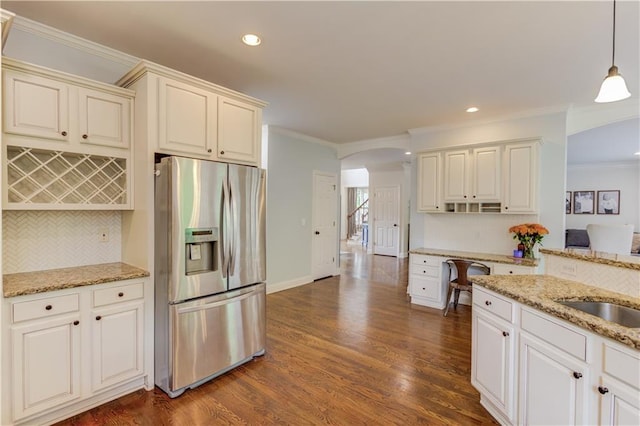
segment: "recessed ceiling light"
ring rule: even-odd
[[[466,109],[466,112],[473,113],[473,112],[477,112],[479,109],[476,107],[470,107]]]
[[[407,151],[406,150],[405,155],[411,155],[412,154],[411,151]]]
[[[245,34],[242,38],[243,43],[250,46],[257,46],[262,43],[261,42],[261,38],[254,34]]]

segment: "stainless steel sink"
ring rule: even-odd
[[[604,302],[578,301],[557,301],[561,304],[587,313],[617,324],[632,328],[640,328],[640,310],[623,306],[617,304]]]

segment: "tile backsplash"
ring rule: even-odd
[[[2,223],[3,237],[3,273],[6,274],[105,263],[121,261],[121,212],[117,211],[4,211]],[[101,241],[101,235],[106,230],[108,241]]]

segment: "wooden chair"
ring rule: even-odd
[[[472,292],[472,282],[469,278],[469,269],[472,268],[479,270],[480,274],[489,275],[490,268],[484,264],[472,261],[460,259],[450,259],[446,261],[449,267],[449,282],[446,301],[446,305],[443,316],[446,316],[449,310],[451,295],[455,291],[454,301],[453,304],[455,309],[457,309],[459,299],[460,291],[465,291]],[[454,268],[456,271],[456,279],[451,280]]]

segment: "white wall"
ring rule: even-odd
[[[544,246],[550,248],[560,248],[564,246],[564,196],[566,160],[566,112],[556,112],[532,117],[521,117],[462,127],[423,132],[413,132],[411,151],[416,152],[432,149],[445,149],[458,146],[532,138],[539,138],[543,141],[540,151],[539,215],[490,215],[430,214],[418,213],[414,205],[411,209],[411,248],[424,247],[433,247],[466,250],[472,249],[480,251],[509,254],[515,243],[507,230],[509,226],[527,221],[536,221],[548,228],[550,232],[543,241]],[[416,165],[415,160],[412,164],[412,197],[416,200]]]
[[[313,170],[336,174],[340,180],[340,163],[333,147],[310,141],[308,137],[268,126],[264,130],[268,132],[267,197],[267,292],[273,292],[312,281],[312,204]],[[335,210],[339,213],[337,205]]]
[[[369,186],[369,174],[367,170],[363,168],[361,169],[357,169],[341,170],[341,200],[344,201],[340,203],[340,225],[341,223],[340,239],[344,240],[347,239],[347,216],[349,212],[347,210],[347,188],[353,187],[368,188]]]
[[[636,162],[628,162],[626,163],[618,163],[571,165],[567,167],[567,191],[595,191],[597,196],[597,190],[620,190],[619,215],[587,214],[566,214],[566,229],[585,229],[587,224],[593,223],[600,224],[633,224],[635,232],[640,232],[640,164]],[[594,211],[597,207],[597,203],[594,203]]]

